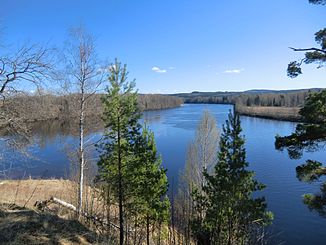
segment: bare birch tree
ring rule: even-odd
[[[48,48],[37,45],[24,45],[16,51],[11,51],[10,55],[4,52],[8,48],[1,48],[0,53],[0,127],[6,127],[7,131],[20,135],[26,136],[27,128],[22,119],[13,111],[7,110],[5,104],[6,100],[18,94],[26,91],[26,89],[33,89],[40,90],[45,84],[45,80],[50,81],[53,68],[53,61],[51,57],[53,50]]]
[[[183,172],[181,173],[180,178],[179,187],[176,204],[176,214],[178,222],[177,226],[183,233],[185,244],[190,244],[191,239],[190,234],[191,234],[190,221],[193,214],[193,206],[192,193],[195,189],[201,192],[205,183],[205,179],[203,174],[204,168],[208,171],[212,170],[217,160],[217,156],[219,140],[219,132],[217,128],[215,119],[209,111],[204,111],[204,112],[196,130],[195,138],[189,145],[187,151],[185,167]]]
[[[79,120],[79,136],[78,159],[79,166],[78,195],[78,215],[82,211],[83,205],[83,198],[84,176],[86,163],[85,154],[85,125],[87,106],[90,103],[93,96],[99,90],[102,83],[103,71],[100,67],[96,53],[94,39],[91,34],[87,33],[84,27],[81,26],[76,28],[71,28],[69,39],[66,44],[66,48],[64,54],[66,65],[65,79],[63,79],[66,91],[77,94],[76,98],[78,106],[77,116]]]
[[[219,137],[219,133],[217,128],[215,119],[210,112],[206,110],[204,112],[200,122],[199,123],[195,135],[194,141],[189,144],[188,149],[185,168],[185,174],[186,182],[191,186],[201,189],[204,184],[205,179],[203,175],[203,170],[206,169],[210,171],[216,162],[217,156]]]

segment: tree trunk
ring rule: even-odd
[[[150,234],[149,236],[150,232],[149,224],[150,226],[149,221],[149,217],[147,213],[146,222],[146,237],[147,245],[151,244],[150,243],[149,238]]]
[[[78,219],[82,218],[81,217],[80,213],[82,212],[83,202],[83,196],[84,176],[84,167],[85,163],[84,150],[84,120],[85,100],[85,95],[83,89],[82,90],[81,99],[80,109],[79,136],[79,182],[79,186],[78,205]]]
[[[119,199],[119,217],[120,235],[120,245],[123,245],[124,243],[124,228],[123,209],[123,195],[122,176],[122,168],[121,149],[121,144],[120,125],[120,119],[118,116],[118,181]]]

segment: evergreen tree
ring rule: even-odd
[[[304,123],[297,124],[295,132],[288,136],[276,136],[275,148],[279,150],[287,149],[290,158],[298,159],[303,157],[303,152],[307,151],[311,152],[318,151],[326,141],[326,90],[323,90],[317,93],[311,93],[306,100],[305,105],[300,111],[300,113],[304,120]],[[296,167],[297,177],[300,181],[311,182],[316,181],[320,181],[322,176],[326,176],[326,168],[322,162],[307,159],[305,163]],[[306,194],[303,196],[303,200],[310,210],[317,211],[322,216],[326,216],[326,184],[325,182],[321,184],[320,193],[314,194]]]
[[[201,192],[195,190],[193,194],[195,202],[196,215],[193,220],[192,225],[193,234],[199,245],[200,244],[247,244],[251,236],[252,230],[255,226],[265,225],[269,224],[272,219],[272,214],[266,211],[267,205],[263,197],[257,198],[251,197],[255,191],[261,190],[265,187],[253,179],[254,172],[247,170],[248,164],[246,160],[246,152],[244,146],[244,138],[241,134],[240,120],[238,115],[230,113],[225,125],[220,140],[220,150],[218,154],[218,159],[213,175],[204,170],[204,175],[206,179],[206,183]]]
[[[318,68],[325,66],[326,62],[326,28],[324,28],[315,33],[315,40],[320,47],[298,48],[290,48],[293,50],[297,52],[305,52],[305,57],[298,61],[294,61],[289,63],[287,71],[288,76],[292,78],[294,78],[302,74],[301,64],[311,64],[313,63],[318,64]],[[309,3],[316,4],[324,5],[326,4],[326,0],[309,0]]]
[[[141,126],[138,122],[140,115],[137,105],[137,94],[134,90],[135,85],[134,81],[130,82],[127,81],[127,72],[126,65],[122,66],[117,60],[109,67],[109,78],[110,86],[106,89],[107,95],[103,98],[105,130],[104,138],[99,146],[100,152],[100,161],[98,162],[100,177],[112,188],[115,200],[118,204],[119,210],[119,216],[120,244],[124,244],[125,223],[126,213],[125,208],[132,199],[133,182],[132,165],[134,154],[135,143],[140,134],[140,130]]]
[[[158,155],[153,132],[150,132],[148,128],[144,126],[142,135],[137,142],[136,147],[137,149],[136,154],[137,156],[134,167],[134,172],[136,173],[134,183],[137,200],[137,206],[136,210],[145,224],[146,228],[146,244],[150,244],[150,229],[154,227],[158,222],[162,223],[167,221],[169,217],[169,212],[170,204],[166,195],[168,188],[168,182],[166,174],[166,170],[161,167],[162,160]]]

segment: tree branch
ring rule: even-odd
[[[298,52],[314,51],[320,52],[326,54],[326,50],[315,48],[298,48],[288,47],[292,50]]]

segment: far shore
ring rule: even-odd
[[[299,113],[300,109],[299,107],[266,107],[250,106],[252,107],[246,106],[235,106],[235,111],[241,115],[247,116],[263,118],[276,120],[285,121],[298,122],[302,122],[302,118]]]

